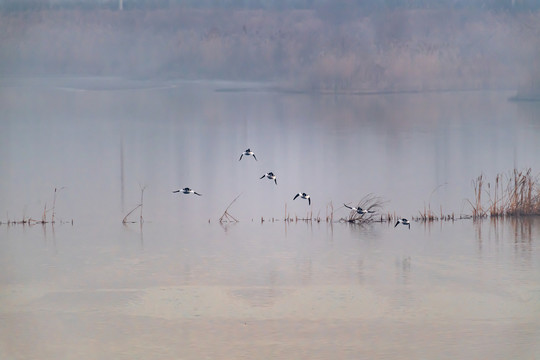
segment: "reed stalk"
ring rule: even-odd
[[[240,197],[241,193],[227,206],[227,207],[222,215],[219,220],[220,223],[229,222],[240,222],[236,218],[229,213],[228,214],[228,210],[239,197]]]
[[[474,190],[474,202],[468,201],[472,208],[472,218],[475,219],[483,218],[487,216],[486,212],[482,205],[482,192],[484,179],[483,178],[483,174],[482,174],[472,181],[472,185]]]
[[[481,174],[473,183],[473,187],[475,195],[474,202],[467,200],[472,208],[472,217],[475,219],[485,217],[489,214],[490,217],[516,216],[521,216],[540,215],[540,184],[538,178],[532,175],[532,168],[521,171],[515,169],[506,176],[503,174],[496,174],[494,185],[487,183],[487,189],[485,191],[489,199],[487,211],[484,208],[482,202],[483,182],[483,177]]]
[[[142,186],[140,187],[141,191],[141,195],[140,208],[140,217],[139,222],[142,224],[144,222],[143,215],[143,201],[144,191],[146,188],[146,186]]]

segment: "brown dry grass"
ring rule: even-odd
[[[472,218],[477,219],[489,216],[493,217],[512,216],[523,216],[540,215],[540,184],[538,176],[534,176],[531,168],[520,170],[515,169],[507,174],[497,174],[493,184],[489,183],[484,184],[484,178],[482,174],[475,180],[473,180],[474,197],[474,201],[467,200],[472,208]],[[488,203],[487,208],[483,205],[482,198],[483,194],[488,196]]]

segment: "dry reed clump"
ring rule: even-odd
[[[483,218],[489,216],[493,217],[510,216],[523,216],[540,215],[540,184],[538,176],[532,176],[532,169],[530,168],[520,171],[516,169],[506,175],[497,173],[494,184],[488,183],[484,187],[484,179],[482,174],[473,182],[473,186],[475,195],[474,203],[468,199],[468,201],[472,208],[472,215],[473,219]],[[483,208],[482,197],[483,191],[487,194],[489,201],[487,208]]]
[[[506,215],[514,216],[527,215],[540,215],[540,189],[538,177],[532,177],[532,171],[530,168],[525,171],[518,172],[515,168],[510,179],[509,179],[507,188],[508,200],[507,206],[504,210]]]
[[[388,216],[385,220],[381,214],[377,213],[382,209],[385,202],[382,198],[371,193],[362,198],[357,204],[351,207],[360,208],[369,211],[368,213],[359,213],[355,210],[350,210],[348,216],[344,218],[340,218],[339,222],[357,223],[355,224],[367,223],[377,221],[383,222],[384,221],[388,221]]]

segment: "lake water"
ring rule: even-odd
[[[376,222],[363,226],[324,221],[332,203],[335,220],[349,215],[342,203],[354,204],[371,192],[385,201],[381,212],[413,217],[427,205],[445,213],[471,213],[466,201],[473,197],[471,180],[483,173],[489,182],[500,172],[524,168],[540,169],[540,108],[537,104],[508,102],[509,92],[475,92],[349,96],[295,94],[271,91],[259,84],[214,82],[144,82],[91,78],[3,79],[0,85],[0,250],[0,358],[11,359],[135,359],[273,359],[384,358],[399,359],[534,359],[540,357],[540,219],[412,223],[411,228]],[[41,219],[45,206],[49,220],[56,191],[55,225],[5,225],[6,220]],[[140,203],[141,190],[144,186],[143,223],[121,224],[123,217]],[[321,215],[323,222],[282,222],[286,210],[289,216]],[[240,222],[221,225],[218,220],[230,202],[241,195],[228,211]],[[204,196],[173,194],[173,189],[191,187]],[[312,195],[312,206],[292,196],[303,191]],[[276,173],[278,185],[260,176],[269,171]],[[247,147],[258,156],[238,159]],[[139,221],[139,208],[128,219]]]

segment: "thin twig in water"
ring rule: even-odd
[[[240,197],[241,193],[227,206],[227,207],[222,215],[219,220],[220,223],[227,222],[239,222],[239,220],[238,220],[230,214],[229,215],[228,210],[236,200]]]
[[[129,216],[130,215],[136,210],[140,207],[142,206],[142,204],[138,204],[136,207],[129,212],[127,214],[123,219],[122,222],[124,224],[128,223],[127,219]],[[135,223],[133,220],[131,223]]]

